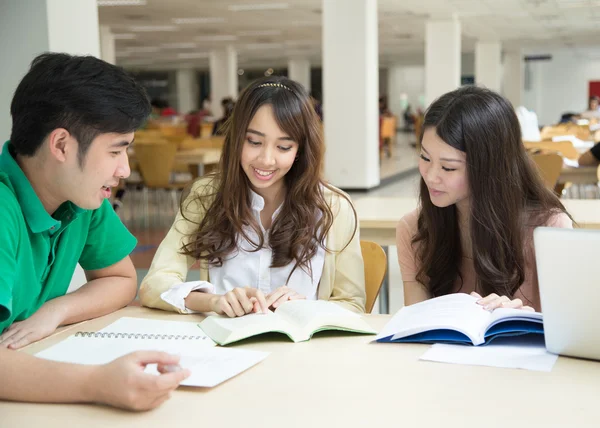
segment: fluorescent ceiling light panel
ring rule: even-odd
[[[97,0],[97,6],[143,6],[147,4],[147,0]]]
[[[254,31],[243,31],[238,33],[239,36],[274,36],[281,35],[283,31],[279,30],[258,30]]]
[[[289,3],[264,3],[262,4],[243,4],[229,5],[228,8],[229,10],[234,12],[245,11],[257,11],[276,10],[289,9]]]
[[[196,52],[194,53],[180,53],[176,56],[180,59],[193,59],[204,58],[208,58],[209,54],[205,52]]]
[[[182,42],[180,43],[165,43],[161,44],[162,49],[163,48],[170,49],[189,49],[196,48],[198,44],[191,42]]]
[[[130,33],[122,33],[120,34],[113,34],[114,39],[119,40],[129,40],[134,39],[138,36],[136,34]]]
[[[159,47],[143,46],[141,47],[129,47],[128,46],[127,51],[133,53],[152,53],[161,51]]]
[[[136,26],[130,27],[130,31],[135,32],[160,32],[177,31],[179,27],[175,26],[163,25],[159,25],[153,26],[150,25],[146,26]]]
[[[173,23],[178,24],[203,24],[218,23],[222,23],[226,22],[226,19],[222,17],[191,17],[187,18],[173,18]]]
[[[214,35],[212,36],[199,36],[195,37],[195,40],[200,41],[210,42],[223,41],[233,41],[237,40],[237,36],[231,35]]]
[[[245,48],[252,50],[265,49],[276,49],[283,48],[283,44],[279,43],[254,43],[252,44],[247,44],[246,43]]]

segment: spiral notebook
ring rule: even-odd
[[[192,375],[181,383],[187,386],[212,387],[246,370],[263,360],[269,354],[264,352],[222,348],[215,348],[215,342],[205,335],[195,322],[168,321],[123,317],[98,332],[78,331],[63,341],[37,354],[38,357],[57,361],[84,364],[105,364],[131,352],[146,350],[161,351],[181,356],[180,365],[190,370]],[[156,365],[148,365],[145,371],[158,374]]]

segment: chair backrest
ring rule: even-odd
[[[420,140],[421,134],[424,118],[421,114],[417,114],[415,120],[414,127],[416,139],[416,149],[420,151]]]
[[[387,268],[387,257],[384,251],[380,245],[374,242],[368,241],[360,241],[362,255],[364,262],[366,297],[366,302],[365,309],[367,313],[371,313],[373,307],[380,290]]]
[[[559,154],[553,153],[548,153],[544,154],[536,154],[530,155],[537,166],[544,181],[547,187],[551,189],[554,189],[557,183],[563,167],[563,158]]]
[[[382,118],[381,129],[381,138],[394,138],[396,131],[396,121],[397,121],[395,116],[385,116]]]
[[[168,187],[171,180],[171,173],[173,169],[177,148],[176,144],[168,143],[144,144],[136,144],[135,149],[135,157],[138,163],[140,173],[146,186],[150,188],[157,188]]]
[[[214,126],[214,122],[203,122],[200,126],[200,137],[202,138],[206,138],[212,136]]]
[[[189,150],[199,148],[222,149],[223,147],[225,138],[222,136],[214,136],[206,138],[189,138],[184,140],[179,147],[180,147],[180,150]]]

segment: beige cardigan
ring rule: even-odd
[[[334,220],[326,240],[326,247],[333,251],[325,253],[324,266],[317,293],[318,299],[333,301],[355,312],[364,312],[366,299],[365,288],[364,263],[362,258],[358,228],[349,244],[344,250],[339,252],[350,239],[354,230],[355,216],[350,202],[325,187],[324,194],[334,214]],[[197,262],[194,258],[180,254],[184,238],[196,228],[205,213],[198,202],[186,203],[183,204],[186,216],[194,222],[186,221],[179,212],[172,227],[158,248],[148,273],[142,282],[139,293],[141,302],[144,306],[166,310],[180,312],[179,309],[162,300],[161,294],[169,289],[174,285],[185,281],[189,269]],[[189,197],[204,194],[203,190],[210,184],[208,178],[195,182]],[[208,270],[205,264],[200,269],[200,279],[208,281]]]

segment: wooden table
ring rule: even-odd
[[[175,162],[181,164],[187,165],[191,168],[190,170],[194,176],[199,177],[204,175],[204,169],[205,165],[218,164],[220,160],[222,149],[214,148],[195,148],[193,149],[176,151]],[[134,146],[128,150],[128,154],[130,161],[136,161]]]
[[[562,170],[557,183],[564,184],[569,182],[575,184],[595,184],[598,182],[597,173],[598,168],[594,166],[590,167],[569,167],[565,166]]]
[[[359,220],[361,239],[374,241],[382,245],[395,245],[395,229],[400,219],[406,214],[416,208],[418,202],[416,198],[370,197],[363,197],[353,201]],[[600,199],[581,200],[577,199],[565,199],[561,201],[577,223],[580,228],[593,229],[600,229]]]
[[[197,148],[189,150],[181,150],[176,153],[175,162],[183,164],[187,164],[190,169],[195,177],[200,177],[204,175],[206,165],[213,165],[219,163],[222,151],[221,149],[211,148]],[[196,171],[192,171],[194,167],[198,169]]]
[[[417,359],[427,350],[427,345],[405,344],[371,344],[372,336],[321,332],[310,341],[294,344],[282,335],[265,335],[244,341],[234,347],[271,352],[270,356],[258,365],[214,388],[180,387],[164,405],[150,412],[134,413],[97,405],[67,405],[0,402],[0,427],[85,427],[136,428],[201,426],[206,427],[341,427],[487,427],[596,427],[598,402],[600,395],[600,364],[596,362],[560,357],[551,373],[422,362]],[[27,348],[24,352],[35,353],[80,330],[97,331],[122,316],[130,316],[187,321],[203,319],[198,315],[179,315],[142,308],[129,307],[108,316],[73,327]],[[378,331],[389,320],[389,316],[372,315],[365,318]]]
[[[371,197],[359,197],[353,201],[359,220],[361,240],[370,240],[382,245],[385,251],[387,246],[396,245],[395,230],[399,221],[403,216],[416,208],[418,203],[417,198]],[[564,199],[563,203],[576,222],[579,228],[600,229],[600,200],[586,200]],[[389,278],[387,272],[379,296],[380,313],[389,313]]]

